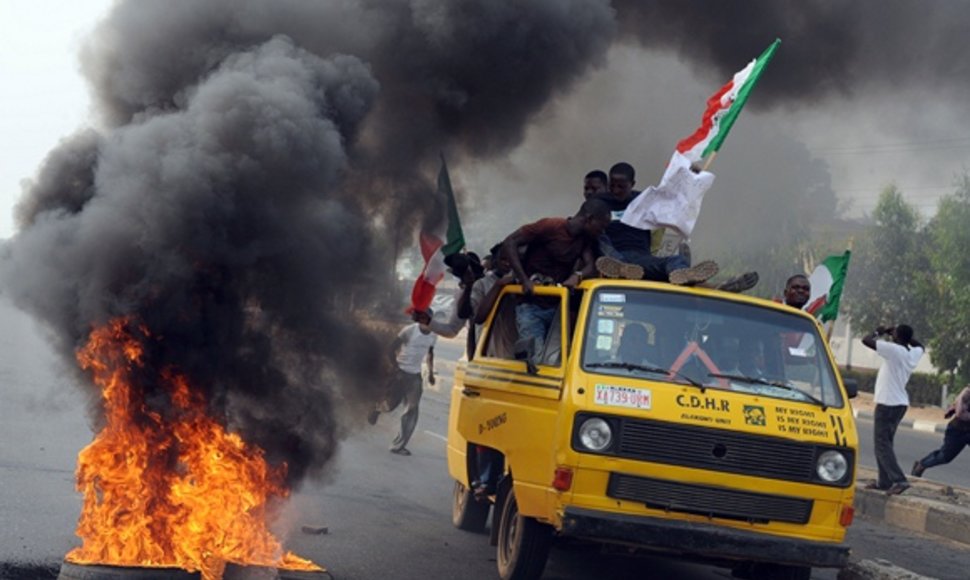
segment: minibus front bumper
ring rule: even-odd
[[[841,568],[848,564],[849,546],[842,544],[808,541],[741,530],[703,523],[667,520],[645,516],[635,516],[578,508],[565,508],[561,533],[565,536],[602,542],[637,546],[648,550],[680,554],[706,560],[725,561],[756,561],[798,566]]]

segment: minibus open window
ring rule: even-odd
[[[496,307],[495,315],[488,330],[483,351],[483,357],[511,360],[521,360],[531,347],[536,346],[523,344],[518,333],[516,323],[516,306],[524,300],[534,300],[538,298],[527,298],[519,294],[510,292],[503,295]],[[562,301],[556,296],[543,296],[539,299],[546,303],[559,305],[559,310],[553,317],[548,331],[535,354],[535,359],[540,366],[560,367],[562,363],[562,333],[560,312],[562,307]]]

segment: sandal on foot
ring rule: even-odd
[[[886,495],[898,495],[902,493],[912,486],[907,482],[896,482],[891,487],[886,490]]]
[[[717,289],[728,292],[732,292],[739,293],[753,288],[759,282],[759,276],[757,272],[751,271],[731,278],[717,286]]]
[[[713,261],[708,260],[701,262],[694,266],[677,270],[670,273],[669,278],[670,283],[677,285],[696,285],[704,282],[717,274],[719,270],[718,265]]]
[[[641,266],[624,262],[607,256],[604,256],[597,259],[595,263],[596,269],[603,277],[617,279],[625,279],[638,280],[643,278],[644,271]]]

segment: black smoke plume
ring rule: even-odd
[[[961,2],[904,0],[841,2],[809,0],[792,3],[756,0],[740,2],[708,2],[704,0],[614,0],[621,37],[651,49],[675,52],[698,68],[727,80],[779,36],[783,42],[768,73],[759,82],[757,98],[751,101],[752,108],[799,107],[833,97],[853,98],[867,91],[899,91],[902,87],[926,85],[964,99],[970,86],[970,64],[963,55],[965,40],[970,32],[970,6]]]
[[[20,230],[4,250],[2,279],[15,302],[45,323],[59,351],[70,362],[93,328],[123,315],[149,328],[146,369],[174,368],[205,394],[214,415],[266,450],[271,461],[288,461],[291,484],[321,470],[349,422],[341,417],[350,404],[378,398],[387,338],[360,319],[360,310],[391,299],[385,310],[401,312],[404,299],[384,291],[395,284],[390,240],[411,242],[417,223],[436,209],[432,179],[439,150],[455,159],[480,159],[501,154],[519,142],[532,117],[605,55],[613,22],[608,3],[583,1],[321,2],[263,0],[119,2],[87,43],[81,61],[95,97],[99,126],[69,138],[50,154],[16,210]],[[144,379],[145,400],[160,410],[169,405],[159,382]]]

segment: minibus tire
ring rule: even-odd
[[[459,481],[455,481],[452,509],[452,520],[455,527],[461,530],[480,533],[484,531],[491,505],[488,501],[480,502],[475,499],[473,493]]]
[[[547,561],[553,538],[553,530],[550,526],[542,524],[533,518],[523,516],[519,513],[513,489],[510,488],[502,506],[501,513],[497,514],[498,538],[496,563],[501,580],[535,580],[541,577]]]

